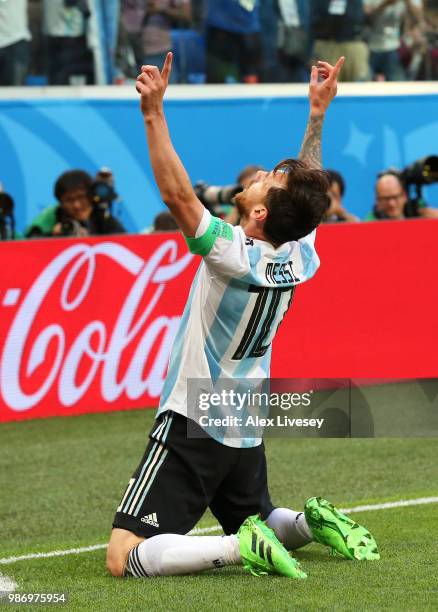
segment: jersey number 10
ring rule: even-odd
[[[232,358],[234,360],[240,360],[246,357],[260,357],[264,355],[271,344],[264,344],[271,333],[273,323],[276,319],[277,314],[283,292],[289,292],[290,296],[287,305],[279,322],[278,321],[277,330],[281,323],[291,303],[294,294],[295,286],[270,288],[253,285],[249,285],[248,290],[249,292],[258,294],[253,310],[242,338]],[[260,331],[253,342],[254,335],[259,327],[261,323]],[[262,323],[262,318],[266,309],[266,314]],[[268,308],[265,307],[269,300]]]

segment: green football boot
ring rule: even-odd
[[[244,569],[256,576],[267,574],[272,574],[301,579],[308,577],[301,569],[297,560],[292,557],[276,537],[274,533],[258,515],[254,515],[247,518],[241,526],[237,534],[240,547],[240,552]]]
[[[343,514],[327,501],[319,497],[313,497],[306,502],[304,509],[305,517],[313,536],[316,541],[329,547],[334,555],[338,555],[354,560],[377,560],[381,558],[378,551],[376,541],[366,528],[360,525],[347,516]]]

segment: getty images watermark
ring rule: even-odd
[[[207,379],[189,379],[187,385],[188,437],[210,437],[239,446],[264,437],[323,437],[342,438],[377,437],[438,437],[438,379],[391,381],[376,379],[219,379],[214,382]]]
[[[350,409],[349,380],[325,381],[317,380],[267,379],[219,379],[213,383],[211,380],[191,379],[188,383],[188,415],[189,419],[188,436],[193,437],[203,437],[207,435],[221,441],[232,440],[250,440],[266,437],[315,437],[326,436],[345,437],[350,435],[349,418]],[[320,410],[322,388],[332,396],[334,391],[338,392],[336,412]]]
[[[273,393],[253,391],[248,390],[243,392],[232,389],[228,390],[223,389],[219,392],[200,392],[198,399],[197,408],[204,413],[199,416],[199,426],[204,427],[278,427],[282,428],[287,427],[321,428],[324,422],[324,418],[307,418],[297,417],[287,414],[276,414],[272,417],[264,416],[268,407],[270,415],[273,409],[279,409],[283,411],[289,411],[294,408],[311,406],[312,391],[301,393],[296,392],[290,393]],[[215,415],[211,408],[219,408],[223,410],[222,415]]]

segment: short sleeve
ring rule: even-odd
[[[186,237],[187,244],[191,253],[201,255],[208,266],[225,275],[236,276],[244,275],[249,269],[249,264],[247,251],[245,245],[245,235],[243,231],[240,227],[235,227],[219,218],[212,216],[209,211],[205,210],[199,226],[197,230],[194,238]]]
[[[298,242],[300,249],[301,260],[302,264],[301,263],[300,279],[302,282],[311,278],[317,271],[320,265],[320,261],[315,248],[316,228],[308,235],[298,240]]]

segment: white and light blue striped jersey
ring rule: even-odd
[[[158,414],[168,410],[187,416],[187,379],[211,380],[213,385],[217,379],[265,379],[269,377],[271,356],[271,343],[282,320],[291,303],[295,286],[311,278],[319,267],[319,259],[314,247],[315,231],[298,241],[286,243],[277,248],[267,242],[247,237],[240,226],[234,227],[215,217],[205,210],[195,238],[187,238],[190,251],[203,255],[203,260],[195,276],[172,350],[167,377],[162,392]],[[257,437],[241,440],[215,435],[208,429],[209,434],[225,445],[237,447],[255,447],[261,440]]]

